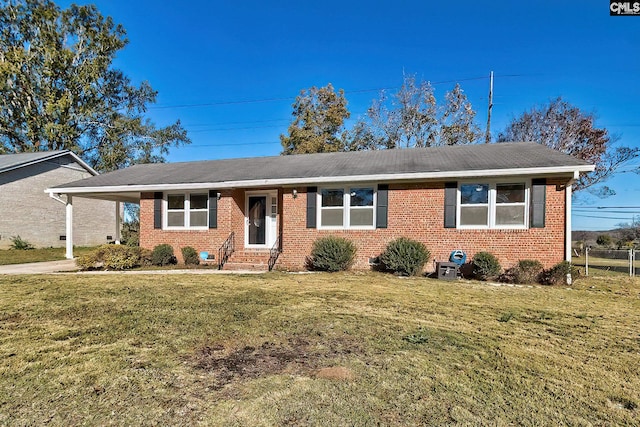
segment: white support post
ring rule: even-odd
[[[589,276],[589,254],[590,248],[588,245],[585,249],[585,275],[588,276]]]
[[[66,209],[66,259],[73,259],[73,211],[72,196],[69,194],[67,194]]]
[[[120,246],[121,242],[121,227],[120,202],[116,201],[115,206],[116,211],[115,214],[115,219],[116,219],[115,223],[116,227],[115,234],[115,244]]]
[[[572,224],[571,217],[572,195],[572,185],[570,184],[565,187],[565,207],[566,211],[565,216],[565,260],[571,263],[572,255],[571,249],[572,239]]]

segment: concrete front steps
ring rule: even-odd
[[[227,262],[223,265],[223,270],[238,270],[261,271],[268,271],[268,263],[270,254],[270,250],[259,249],[261,250],[255,249],[254,250],[248,249],[243,249],[245,250],[236,251],[232,254]]]

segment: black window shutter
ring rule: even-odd
[[[217,214],[218,206],[217,191],[213,190],[209,190],[209,229],[213,229],[217,228]]]
[[[456,228],[457,195],[457,182],[445,182],[444,207],[444,228]]]
[[[154,192],[154,229],[162,229],[162,210],[163,192]]]
[[[530,217],[530,228],[544,228],[545,226],[546,193],[546,179],[542,178],[542,179],[532,179],[531,192]]]
[[[307,228],[316,228],[316,201],[317,187],[307,187],[307,225],[306,223]]]
[[[379,184],[377,192],[376,221],[376,228],[387,228],[388,224],[388,184]]]

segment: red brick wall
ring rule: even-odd
[[[458,249],[465,251],[469,260],[479,251],[488,251],[497,256],[503,267],[509,267],[521,259],[535,259],[550,267],[564,259],[565,192],[556,190],[556,182],[548,182],[546,194],[547,200],[545,228],[517,230],[465,230],[444,228],[444,183],[397,184],[389,186],[388,228],[372,230],[319,230],[306,228],[306,191],[305,187],[297,188],[298,197],[294,200],[291,189],[285,189],[283,196],[283,251],[278,262],[280,266],[299,270],[304,264],[306,256],[310,253],[313,241],[319,237],[333,234],[348,238],[355,242],[358,248],[355,268],[369,269],[368,259],[379,255],[384,249],[388,242],[398,237],[409,237],[424,243],[430,251],[432,257],[426,269],[433,272],[432,260],[448,260],[451,250]]]
[[[279,225],[282,235],[282,253],[277,263],[282,267],[297,270],[303,269],[313,243],[318,237],[333,234],[348,238],[356,243],[358,250],[355,268],[369,269],[368,258],[378,256],[392,239],[403,236],[422,241],[431,252],[432,260],[447,260],[451,251],[457,248],[465,251],[469,260],[477,251],[490,251],[498,257],[503,267],[509,267],[521,259],[538,259],[546,268],[564,260],[565,191],[556,189],[557,182],[549,181],[546,190],[546,228],[518,230],[464,230],[444,228],[444,183],[394,184],[389,186],[388,228],[372,230],[319,230],[306,228],[306,187],[297,187],[297,198],[293,198],[293,188],[279,190]],[[144,193],[141,199],[141,246],[151,249],[158,244],[167,243],[172,245],[180,260],[180,247],[191,246],[198,251],[206,250],[215,253],[231,231],[235,231],[237,251],[244,248],[244,222],[245,190],[222,191],[222,196],[218,203],[218,228],[204,231],[179,231],[157,230],[153,229],[153,193]],[[426,270],[433,270],[433,265],[430,261]]]
[[[236,245],[243,245],[244,231],[244,190],[221,191],[221,198],[218,202],[218,220],[216,229],[200,230],[168,230],[154,229],[154,202],[153,193],[142,193],[140,204],[140,247],[151,249],[160,244],[169,244],[173,246],[176,257],[182,263],[181,248],[189,245],[198,251],[207,251],[217,257],[217,250],[227,238],[231,231],[235,231]]]

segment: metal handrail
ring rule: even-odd
[[[235,234],[232,231],[229,236],[221,246],[218,251],[218,269],[221,270],[226,262],[227,262],[229,258],[233,253],[235,249],[234,238]]]
[[[278,258],[280,253],[282,252],[281,242],[281,238],[282,237],[278,236],[275,243],[274,244],[270,250],[269,254],[268,267],[268,271],[272,271],[273,268]]]

